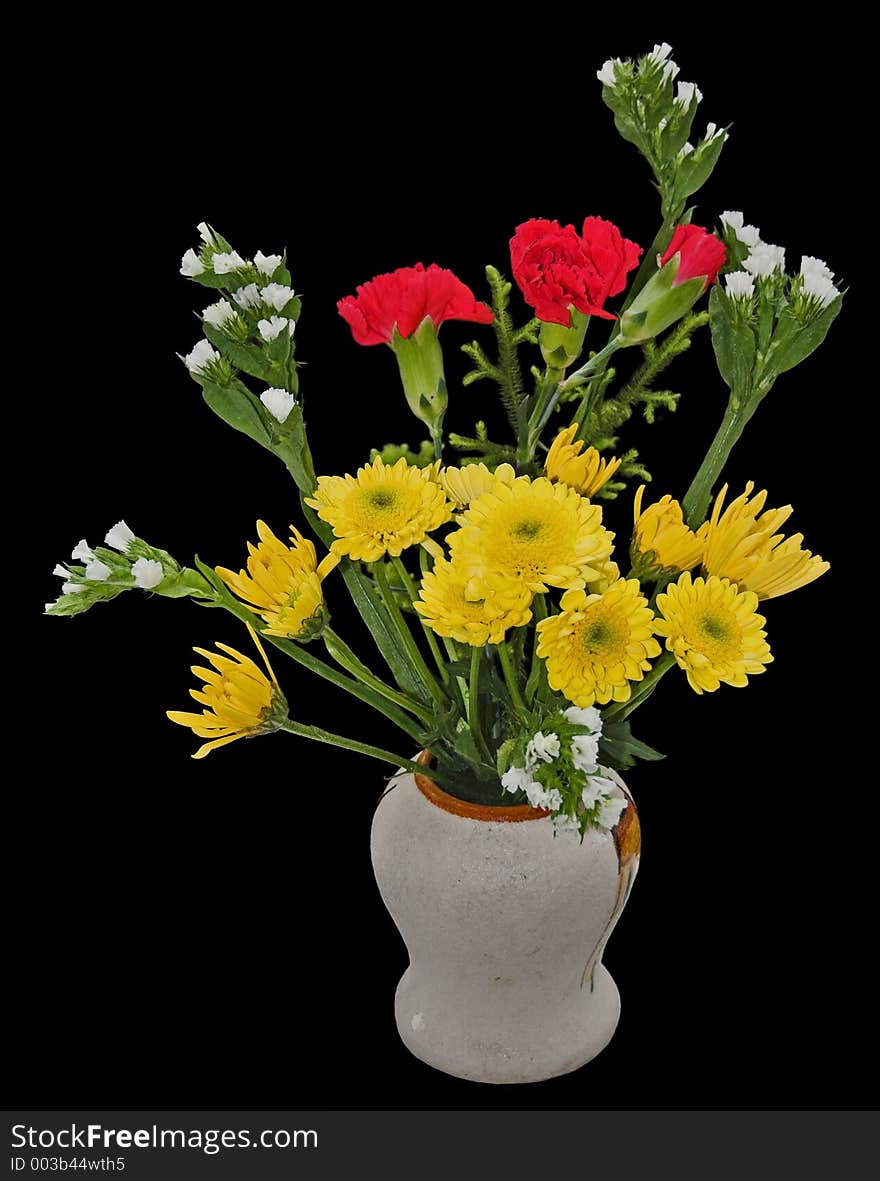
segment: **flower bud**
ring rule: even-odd
[[[405,395],[411,411],[428,425],[433,437],[439,437],[448,400],[442,353],[436,328],[430,316],[426,316],[412,336],[403,338],[395,325],[391,345],[397,359]]]
[[[620,337],[624,345],[632,345],[651,339],[682,318],[709,286],[717,280],[718,273],[726,258],[725,246],[719,239],[700,226],[678,226],[656,272],[622,316],[620,322]]]

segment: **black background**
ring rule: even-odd
[[[28,598],[16,576],[18,622],[29,649],[11,688],[30,719],[8,718],[7,735],[21,735],[22,769],[10,778],[5,844],[11,876],[6,975],[13,988],[9,1075],[18,1105],[345,1107],[860,1106],[871,1101],[868,1079],[871,833],[862,760],[849,760],[853,703],[865,690],[873,641],[841,420],[865,397],[856,274],[866,199],[852,182],[852,93],[839,76],[844,30],[782,37],[662,26],[603,35],[571,9],[556,14],[552,41],[534,24],[493,42],[450,19],[396,51],[348,25],[342,42],[264,26],[259,41],[209,37],[173,45],[174,62],[150,55],[52,47],[51,113],[22,127],[24,239],[59,256],[66,294],[45,311],[45,291],[34,285],[25,495],[50,506],[26,511]],[[766,607],[775,663],[746,689],[695,698],[682,677],[669,675],[636,729],[669,758],[629,773],[643,822],[641,876],[605,958],[622,992],[622,1021],[609,1049],[576,1075],[531,1087],[497,1089],[453,1080],[411,1059],[394,1032],[392,996],[407,955],[372,881],[367,835],[385,769],[341,751],[322,752],[284,736],[233,745],[196,764],[192,735],[164,719],[165,708],[186,708],[191,644],[246,643],[228,616],[133,593],[74,621],[38,617],[59,584],[48,573],[83,535],[95,544],[118,518],[179,557],[237,566],[258,515],[279,531],[299,517],[291,482],[278,462],[211,416],[176,357],[200,336],[192,313],[211,299],[176,273],[200,219],[208,219],[245,255],[287,247],[296,289],[306,296],[298,337],[311,442],[319,471],[353,470],[371,445],[423,437],[405,408],[389,351],[355,347],[334,301],[380,270],[436,259],[483,294],[482,266],[507,266],[507,238],[530,215],[576,222],[598,212],[647,245],[658,214],[645,163],[617,137],[593,74],[607,55],[640,53],[665,36],[706,97],[696,119],[735,126],[694,220],[712,225],[723,208],[739,208],[789,255],[818,254],[853,285],[848,306],[820,353],[779,382],[729,465],[734,487],[753,477],[833,566],[831,577]],[[707,333],[669,375],[683,395],[678,414],[629,432],[663,493],[683,494],[724,408]],[[381,720],[280,663],[294,716],[400,748]],[[488,385],[456,389],[470,327],[451,323],[442,332],[453,395],[450,426],[464,431],[495,410]],[[331,584],[335,624],[369,660],[369,641]],[[628,536],[628,500],[608,509],[610,527]],[[297,48],[286,65],[278,49],[288,34]]]

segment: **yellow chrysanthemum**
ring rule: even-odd
[[[740,591],[734,583],[718,577],[692,579],[690,573],[685,573],[656,598],[661,617],[655,621],[655,631],[666,638],[666,646],[686,674],[691,687],[698,693],[716,690],[722,682],[738,687],[746,686],[748,675],[760,674],[773,658],[762,629],[766,619],[756,613],[757,595],[750,591]]]
[[[754,483],[750,481],[742,495],[733,501],[722,511],[728,488],[724,486],[716,499],[708,525],[708,536],[703,564],[706,573],[730,579],[743,588],[755,592],[759,599],[768,599],[797,589],[813,581],[830,569],[830,563],[802,548],[803,534],[798,534],[786,539],[776,532],[794,511],[791,506],[763,511],[768,492],[762,491],[751,498]]]
[[[253,661],[225,644],[217,643],[216,647],[228,655],[214,653],[197,647],[193,650],[208,660],[213,668],[192,667],[193,674],[205,682],[201,691],[190,689],[190,696],[206,707],[201,714],[181,711],[167,711],[169,720],[191,728],[196,736],[209,739],[192,757],[200,759],[212,750],[244,737],[250,737],[276,729],[287,716],[287,705],[264,651],[252,630],[251,635],[265,663],[271,679],[266,676]]]
[[[501,464],[493,473],[483,462],[459,467],[445,467],[439,473],[439,481],[451,501],[460,508],[468,505],[481,494],[494,488],[497,483],[511,485],[515,478],[515,471],[512,465],[508,463]]]
[[[320,476],[315,494],[306,501],[332,528],[336,538],[331,547],[333,552],[366,561],[375,561],[387,554],[396,557],[406,548],[423,542],[428,534],[450,519],[450,508],[443,490],[437,483],[427,478],[421,469],[410,465],[402,458],[392,465],[386,465],[378,457],[374,462],[359,469],[356,477]]]
[[[419,598],[414,604],[415,609],[437,634],[476,647],[489,643],[501,643],[508,628],[525,625],[532,618],[529,607],[507,608],[498,597],[471,601],[464,596],[468,577],[454,563],[441,558],[435,562],[433,570],[425,574],[422,581]]]
[[[538,655],[546,660],[549,685],[579,707],[629,700],[632,682],[641,680],[650,667],[649,659],[660,654],[660,646],[653,637],[654,617],[636,579],[618,581],[601,595],[589,594],[582,590],[571,590],[562,596],[560,613],[537,622]]]
[[[709,525],[705,522],[695,533],[684,522],[680,503],[668,494],[642,511],[642,500],[646,485],[640,485],[634,499],[634,531],[631,546],[631,556],[634,568],[645,573],[652,571],[678,572],[691,569],[703,559]]]
[[[248,541],[247,569],[238,572],[217,566],[216,572],[236,595],[254,608],[268,625],[266,632],[273,635],[303,640],[312,638],[320,633],[326,618],[323,609],[322,579],[338,564],[338,556],[330,554],[318,567],[315,546],[291,525],[291,547],[285,546],[261,520],[255,525],[261,542],[255,546]]]
[[[569,588],[602,576],[596,565],[611,555],[614,537],[602,525],[602,510],[563,484],[553,484],[545,478],[518,477],[511,485],[496,483],[493,489],[480,495],[460,517],[461,527],[448,538],[454,561],[468,576],[466,591],[468,599],[497,599],[508,609],[527,606],[533,594],[546,591],[549,586]]]
[[[550,447],[545,462],[545,473],[548,479],[566,484],[585,496],[592,496],[607,482],[620,466],[622,461],[618,458],[604,459],[592,445],[583,451],[584,441],[574,441],[578,428],[577,424],[572,424],[557,435]]]
[[[621,575],[619,566],[613,559],[609,558],[593,563],[593,568],[597,573],[597,577],[589,577],[588,584],[590,593],[601,594],[620,579]]]

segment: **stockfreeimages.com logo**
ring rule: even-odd
[[[217,1154],[223,1149],[254,1148],[273,1149],[318,1148],[317,1130],[312,1129],[267,1129],[255,1133],[248,1129],[178,1129],[160,1128],[154,1124],[150,1128],[128,1129],[107,1128],[100,1124],[70,1125],[60,1129],[36,1128],[22,1124],[12,1126],[12,1148],[112,1151],[128,1149],[198,1149],[209,1155]]]

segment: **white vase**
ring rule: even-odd
[[[399,1035],[413,1054],[436,1068],[462,1078],[491,1083],[530,1083],[573,1071],[597,1055],[610,1040],[619,1018],[619,992],[600,960],[605,943],[623,907],[638,866],[640,824],[631,800],[611,835],[589,832],[582,845],[576,834],[554,834],[549,817],[526,806],[492,808],[468,803],[445,793],[424,777],[401,773],[379,801],[372,827],[372,859],[379,890],[407,945],[411,962],[397,988],[395,1010]]]

